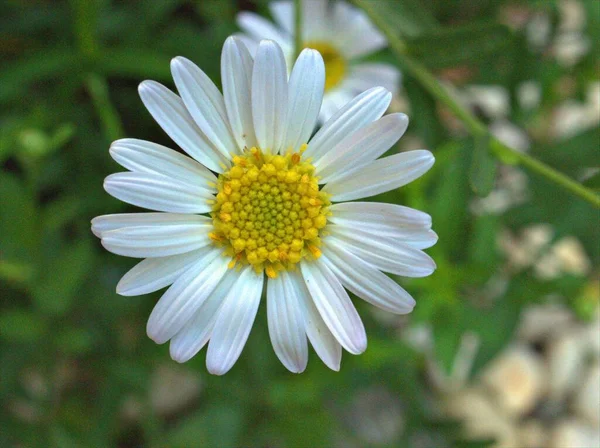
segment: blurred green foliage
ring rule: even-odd
[[[420,138],[435,154],[438,162],[426,177],[400,190],[377,198],[418,208],[431,214],[440,241],[431,251],[439,269],[430,279],[400,280],[419,302],[411,317],[385,317],[357,300],[370,339],[367,353],[357,358],[345,353],[341,373],[330,372],[313,354],[306,373],[296,377],[279,364],[269,344],[264,303],[240,361],[226,377],[212,377],[205,372],[203,353],[182,367],[174,365],[165,346],[157,346],[145,336],[145,321],[159,294],[129,298],[116,296],[114,286],[133,261],[106,253],[88,229],[93,216],[133,210],[102,191],[103,177],[120,169],[107,155],[110,141],[127,135],[174,146],[151,119],[137,96],[137,83],[151,78],[170,85],[169,59],[180,54],[196,62],[218,84],[221,43],[236,30],[234,16],[242,8],[268,14],[265,1],[233,0],[186,1],[182,0],[110,2],[106,0],[36,1],[6,0],[0,22],[0,254],[0,446],[45,447],[332,446],[335,439],[351,446],[488,446],[459,441],[459,425],[442,420],[430,407],[436,393],[425,375],[426,358],[397,336],[410,325],[430,324],[437,358],[449,371],[464,332],[477,334],[482,344],[475,362],[475,373],[509,341],[523,306],[550,296],[582,310],[577,300],[591,280],[584,275],[562,274],[548,281],[533,274],[533,268],[513,269],[497,243],[500,233],[542,223],[552,225],[554,242],[569,234],[579,239],[596,273],[600,257],[597,210],[543,179],[528,174],[525,201],[503,211],[474,213],[474,201],[493,190],[500,168],[480,146],[485,144],[457,134],[441,106],[409,76],[404,79],[404,92],[411,109],[410,135]],[[560,65],[546,48],[531,48],[523,26],[506,27],[506,15],[512,10],[531,18],[544,13],[550,18],[550,40],[558,32],[559,8],[556,0],[381,0],[380,5],[398,13],[386,15],[407,41],[410,53],[439,75],[462,72],[459,84],[496,84],[508,90],[511,108],[508,120],[527,131],[532,143],[531,154],[571,176],[582,179],[587,169],[600,166],[600,131],[598,127],[559,141],[548,138],[548,124],[556,107],[566,99],[583,100],[589,83],[598,79],[600,8],[594,0],[582,1],[588,17],[584,33],[592,49],[573,66]],[[366,441],[348,415],[362,392],[384,387],[399,402],[403,429],[384,445]],[[176,367],[200,383],[199,396],[175,412],[162,412],[152,405],[152,390],[163,366]],[[542,100],[532,108],[524,108],[518,100],[518,89],[525,80],[539,83]],[[385,50],[374,58],[395,63]],[[597,190],[598,174],[586,181]]]

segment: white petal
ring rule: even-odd
[[[197,222],[195,223],[180,223],[122,228],[102,233],[102,245],[109,251],[119,255],[138,258],[155,257],[162,257],[184,253],[207,246],[211,241],[208,235],[212,228],[212,222]]]
[[[341,109],[345,106],[358,94],[363,92],[356,92],[349,89],[344,89],[336,87],[332,88],[324,93],[323,102],[319,116],[319,123],[326,123]]]
[[[281,274],[286,286],[286,290],[291,294],[295,294],[302,311],[304,318],[304,327],[307,335],[316,353],[329,368],[339,372],[342,353],[341,345],[333,335],[323,320],[313,301],[300,273],[296,272],[286,272]]]
[[[232,133],[240,149],[257,146],[252,117],[251,94],[251,86],[253,62],[249,52],[244,44],[237,37],[229,37],[224,43],[221,60],[221,74],[225,106]]]
[[[269,8],[272,15],[276,22],[280,26],[290,35],[292,35],[294,31],[294,4],[290,1],[274,1],[269,3]]]
[[[342,1],[336,1],[333,6],[333,12],[330,26],[332,29],[332,43],[339,48],[342,54],[348,59],[352,59],[372,53],[380,49],[385,47],[387,43],[385,38],[371,22],[364,12]]]
[[[157,343],[161,344],[167,341],[183,328],[214,290],[227,270],[228,259],[221,255],[222,249],[214,248],[181,275],[163,295],[152,311],[147,324],[147,335]]]
[[[380,270],[398,275],[409,277],[424,277],[430,275],[436,268],[435,262],[425,253],[408,245],[381,238],[374,240],[365,240],[362,236],[354,234],[351,230],[340,228],[336,226],[328,226],[329,235],[327,237],[329,246],[339,244],[348,250]]]
[[[362,226],[367,226],[372,222],[378,222],[393,226],[408,228],[423,228],[427,229],[431,228],[432,223],[431,216],[421,211],[411,208],[399,205],[375,202],[346,202],[334,204],[330,207],[331,215],[328,220],[335,223]]]
[[[177,57],[171,60],[171,70],[176,86],[187,109],[198,126],[219,152],[227,158],[240,151],[232,135],[229,125],[223,97],[219,90],[206,74],[194,63],[183,57]]]
[[[395,67],[389,64],[379,63],[362,63],[352,66],[350,72],[343,82],[342,87],[358,92],[360,92],[376,86],[380,86],[394,93],[398,91],[401,77],[400,71]]]
[[[300,373],[305,370],[308,359],[308,348],[304,326],[304,319],[300,303],[294,291],[290,291],[283,278],[287,273],[283,272],[276,278],[270,278],[267,282],[267,308],[269,335],[276,354],[284,366],[293,373]]]
[[[326,183],[350,177],[391,148],[405,132],[408,126],[408,118],[405,114],[395,113],[386,116],[345,137],[321,158],[314,162],[316,173],[319,178],[319,183]]]
[[[123,276],[117,285],[116,289],[117,293],[123,296],[133,296],[151,293],[170,285],[184,272],[188,269],[206,253],[206,248],[200,249],[181,254],[171,256],[155,258],[148,258],[143,260],[137,264]]]
[[[113,142],[110,148],[110,155],[120,165],[133,172],[160,174],[190,185],[216,183],[216,177],[207,169],[193,159],[161,145],[146,141],[134,139],[123,139]]]
[[[287,96],[288,92],[286,63],[281,48],[273,41],[262,41],[257,51],[253,68],[251,97],[252,101],[252,113],[256,137],[260,148],[264,151],[278,152],[281,145],[285,129],[287,106],[288,101]]]
[[[271,22],[257,14],[245,11],[242,11],[236,15],[236,21],[239,27],[246,33],[255,40],[259,41],[265,39],[269,39],[275,41],[287,51],[291,51],[291,41],[289,37],[285,35],[275,26]]]
[[[109,175],[104,182],[104,188],[110,195],[127,203],[148,209],[167,212],[180,213],[205,213],[211,211],[212,207],[208,201],[215,199],[210,191],[200,185],[194,187],[171,179],[165,176],[146,173],[135,173],[127,172]]]
[[[182,363],[187,361],[197,354],[209,340],[220,309],[226,296],[237,279],[240,274],[233,269],[228,269],[215,289],[208,297],[196,312],[193,318],[171,339],[170,346],[170,354],[173,360]]]
[[[198,127],[184,105],[182,99],[162,85],[153,81],[143,81],[139,87],[139,94],[144,104],[153,117],[174,142],[178,145],[193,158],[211,170],[220,173],[226,170],[223,165],[228,166],[229,161],[214,147]]]
[[[344,287],[362,299],[386,311],[398,314],[406,314],[411,312],[415,304],[414,299],[401,287],[393,280],[380,271],[345,249],[334,245],[327,245],[326,250],[321,257],[323,261],[340,280]]]
[[[330,16],[328,9],[328,0],[312,0],[308,1],[304,0],[301,2],[302,12],[302,41],[304,42],[325,40],[327,42],[332,34]],[[295,13],[293,16],[295,20]]]
[[[367,345],[367,341],[364,326],[353,304],[344,288],[333,272],[324,264],[320,260],[314,261],[301,261],[301,272],[308,290],[321,316],[331,332],[345,349],[353,354],[359,354],[365,351]]]
[[[299,150],[301,145],[307,143],[314,129],[320,111],[325,81],[325,66],[320,53],[314,50],[304,49],[298,58],[294,66],[290,77],[288,94],[289,100],[287,114],[287,123],[282,148],[283,152],[291,149],[295,151]]]
[[[262,292],[264,275],[256,273],[252,266],[248,266],[241,273],[225,299],[216,321],[207,352],[206,362],[208,371],[213,374],[221,375],[229,371],[239,357],[247,340],[256,316]]]
[[[114,230],[127,227],[154,226],[178,224],[203,223],[210,223],[210,218],[198,215],[167,213],[127,213],[125,214],[118,214],[102,215],[92,219],[92,231],[97,237],[101,237],[103,232]]]
[[[372,122],[380,118],[387,109],[391,101],[392,97],[391,93],[382,88],[376,87],[357,96],[334,114],[315,135],[310,141],[304,156],[313,158],[315,161],[319,159],[345,137]],[[328,94],[325,98],[327,101]]]
[[[381,193],[406,185],[419,177],[429,170],[433,164],[435,159],[429,151],[423,150],[415,150],[394,155],[373,161],[353,176],[337,182],[332,182],[326,185],[323,190],[331,195],[331,200],[335,202],[346,201],[372,196]]]
[[[235,33],[235,34],[231,36],[233,37],[242,43],[246,48],[252,57],[256,54],[257,48],[258,50],[259,41],[253,39],[253,38],[241,33]]]
[[[344,203],[336,204],[330,209],[331,213],[327,220],[338,227],[343,227],[350,229],[362,238],[371,239],[381,238],[394,240],[418,249],[423,249],[433,246],[438,240],[437,234],[430,229],[431,219],[427,214],[411,209],[392,204],[370,203]],[[364,208],[350,206],[346,204],[365,204]]]

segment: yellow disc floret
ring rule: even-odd
[[[329,90],[339,84],[345,76],[347,68],[347,65],[345,60],[339,51],[328,43],[319,41],[311,41],[304,44],[304,48],[310,48],[318,51],[322,56],[324,61],[326,77],[325,82],[325,91]]]
[[[226,246],[226,253],[232,257],[230,268],[239,264],[250,264],[259,272],[264,270],[269,277],[276,277],[279,270],[291,268],[304,257],[317,258],[321,255],[319,233],[326,225],[328,209],[330,202],[327,194],[319,191],[318,181],[314,174],[315,168],[308,160],[302,161],[303,146],[299,152],[289,152],[284,155],[263,153],[259,148],[246,149],[243,154],[233,158],[231,168],[219,176],[217,186],[218,192],[212,214],[214,229],[209,235],[213,242]]]

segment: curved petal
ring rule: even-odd
[[[288,91],[286,63],[281,49],[275,42],[262,40],[256,54],[252,77],[252,90],[251,94],[253,122],[257,140],[261,150],[277,153],[281,147],[286,121],[286,115],[288,104]]]
[[[251,89],[253,62],[249,52],[245,45],[236,37],[229,37],[224,43],[221,60],[221,74],[225,106],[233,136],[241,150],[245,147],[251,148],[257,145],[252,116]]]
[[[187,109],[198,126],[219,152],[228,159],[234,154],[239,153],[239,148],[232,135],[229,125],[223,97],[216,86],[210,79],[199,67],[189,60],[183,57],[176,57],[171,60],[171,70],[176,86]]]
[[[323,191],[331,195],[331,200],[335,202],[348,201],[371,196],[397,188],[407,184],[418,178],[430,169],[435,159],[429,151],[423,150],[415,150],[394,155],[373,161],[352,177],[329,183],[324,187]]]
[[[208,371],[213,374],[221,375],[229,371],[239,357],[247,340],[256,316],[262,292],[264,275],[256,273],[251,265],[243,270],[225,298],[216,320],[208,348],[206,362]]]
[[[326,183],[348,178],[390,149],[401,137],[408,127],[408,118],[405,114],[395,113],[386,116],[349,135],[343,139],[315,163],[316,173],[319,178],[319,183]]]
[[[293,373],[300,373],[305,370],[308,360],[308,348],[304,326],[304,320],[298,299],[295,293],[287,288],[283,277],[286,273],[282,273],[276,278],[269,278],[267,284],[267,310],[269,334],[275,353],[285,367]]]
[[[196,160],[214,172],[222,173],[228,166],[229,161],[214,147],[198,127],[187,110],[181,98],[164,86],[154,81],[145,81],[140,84],[138,89],[142,101],[155,120],[176,144]]]
[[[199,185],[192,187],[190,185],[181,183],[164,176],[155,174],[126,172],[109,175],[104,182],[104,188],[110,195],[127,203],[151,210],[176,213],[208,213],[212,208],[209,202],[214,199],[210,191]]]
[[[411,312],[415,305],[414,298],[393,280],[374,267],[345,249],[334,245],[326,245],[326,254],[322,254],[323,261],[340,280],[344,287],[362,299],[386,311],[398,314],[406,314]]]
[[[284,282],[286,291],[291,294],[295,295],[300,306],[304,317],[304,328],[309,339],[316,353],[329,368],[335,371],[339,371],[341,362],[342,352],[341,345],[333,335],[323,320],[313,301],[300,273],[291,271],[293,272],[283,272],[280,274]]]
[[[289,100],[287,112],[287,124],[285,128],[285,135],[282,146],[282,152],[290,150],[295,151],[299,150],[301,145],[307,143],[315,127],[321,106],[325,81],[325,66],[320,53],[314,50],[304,49],[298,58],[293,68],[289,82]]]
[[[126,296],[133,296],[151,293],[170,285],[184,272],[188,269],[197,261],[205,255],[207,248],[203,248],[185,253],[171,256],[155,258],[147,258],[138,263],[123,276],[117,285],[116,291],[119,295]]]
[[[273,1],[268,3],[269,9],[273,17],[278,25],[286,31],[288,35],[292,35],[294,31],[294,6],[292,1]]]
[[[226,296],[237,279],[239,273],[233,269],[229,269],[224,275],[218,285],[196,312],[194,316],[170,341],[170,354],[172,359],[180,363],[186,362],[198,353],[208,341],[210,337],[220,309]]]
[[[331,270],[320,260],[314,261],[304,261],[300,262],[302,275],[315,305],[328,328],[344,348],[352,354],[359,354],[365,351],[367,345],[367,341],[364,326],[351,300],[340,282]]]
[[[119,255],[138,258],[155,257],[162,257],[184,253],[207,246],[211,241],[208,235],[212,227],[212,223],[178,223],[149,226],[129,227],[103,232],[101,241],[103,246],[109,251]]]
[[[342,1],[336,1],[333,6],[331,26],[333,30],[332,37],[333,42],[347,59],[352,59],[372,53],[383,48],[387,45],[386,39],[372,23],[365,13],[361,10],[350,5]]]
[[[118,214],[102,215],[92,219],[92,232],[98,237],[102,237],[102,233],[118,229],[129,227],[170,225],[179,224],[211,223],[210,218],[205,216],[197,215],[169,213],[126,213],[124,214]]]
[[[291,50],[292,43],[291,39],[274,26],[271,22],[257,14],[245,11],[242,11],[236,15],[236,22],[241,29],[256,41],[260,41],[264,39],[269,39],[278,43],[283,47],[285,47],[286,52]]]
[[[401,77],[400,71],[392,65],[383,63],[361,63],[352,66],[347,76],[341,85],[341,88],[346,88],[357,92],[361,92],[375,86],[383,87],[393,93],[397,92],[399,88]]]
[[[327,219],[334,223],[362,226],[367,226],[373,222],[379,222],[390,226],[417,229],[422,228],[427,229],[431,228],[432,223],[431,216],[421,211],[400,205],[376,202],[345,202],[335,204],[330,207],[331,216]]]
[[[147,324],[147,335],[158,344],[166,342],[179,332],[214,290],[227,270],[228,259],[221,255],[222,249],[214,248],[181,275],[163,295],[153,309]]]
[[[204,184],[208,187],[212,183],[216,183],[216,177],[207,169],[193,159],[161,145],[147,141],[127,138],[118,140],[112,143],[109,151],[112,158],[123,167],[133,172],[157,174],[166,176],[181,182],[194,186],[198,184]]]
[[[329,246],[339,244],[368,263],[380,270],[398,275],[409,277],[424,277],[432,274],[436,268],[435,262],[425,253],[420,250],[411,247],[407,245],[398,243],[392,240],[365,240],[362,236],[354,234],[350,231],[336,228],[336,226],[328,226],[330,233],[327,237]]]
[[[357,96],[340,109],[324,124],[310,141],[304,156],[312,158],[317,161],[339,142],[347,136],[381,117],[388,108],[392,98],[391,93],[384,89],[379,87],[375,87]],[[324,99],[324,104],[331,95],[327,94]]]

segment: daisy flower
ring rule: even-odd
[[[147,326],[148,336],[160,344],[170,341],[170,357],[179,362],[186,362],[208,343],[206,366],[212,374],[225,374],[238,359],[251,330],[265,288],[269,335],[278,358],[292,372],[303,372],[308,361],[308,339],[326,366],[339,370],[342,347],[354,355],[365,351],[367,343],[364,326],[346,290],[385,310],[400,314],[411,312],[415,300],[383,271],[414,278],[432,274],[435,262],[421,250],[437,242],[428,214],[397,205],[367,202],[347,202],[397,188],[421,176],[435,161],[428,150],[411,151],[377,159],[401,137],[409,121],[403,113],[381,117],[391,101],[391,93],[380,87],[365,91],[342,108],[311,139],[321,104],[326,72],[322,57],[316,50],[303,50],[289,77],[282,49],[272,41],[260,42],[254,61],[244,44],[233,36],[225,41],[221,62],[223,95],[201,69],[182,56],[172,59],[172,72],[179,95],[153,81],[142,81],[139,90],[143,103],[164,131],[190,156],[144,140],[126,139],[113,142],[109,154],[128,171],[107,176],[103,188],[117,199],[156,212],[106,215],[92,220],[92,229],[107,250],[119,255],[145,259],[126,273],[117,286],[117,293],[127,296],[149,293],[170,285],[152,311]]]
[[[335,1],[330,3],[326,0],[303,0],[301,29],[303,46],[318,50],[324,58],[326,69],[325,93],[319,119],[321,123],[329,118],[356,95],[372,87],[381,86],[395,94],[400,80],[400,72],[393,66],[388,64],[360,61],[365,57],[387,46],[386,39],[370,21],[364,12],[342,1]],[[277,25],[256,14],[244,11],[237,14],[237,23],[245,34],[242,38],[252,53],[256,50],[259,41],[263,39],[272,39],[282,47],[290,68],[294,53],[294,6],[292,1],[277,1],[269,3],[270,11]]]

